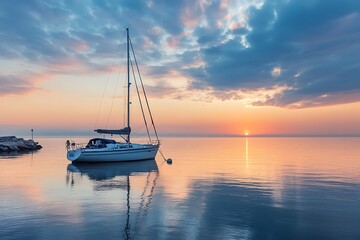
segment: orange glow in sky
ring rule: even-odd
[[[251,129],[252,135],[346,135],[360,134],[360,103],[356,103],[301,109],[287,109],[275,107],[246,107],[242,103],[234,101],[223,101],[203,102],[184,99],[180,100],[151,97],[150,101],[155,121],[160,134],[191,135],[248,135]],[[70,82],[63,81],[60,85],[55,85],[51,87],[43,87],[36,91],[20,95],[9,95],[0,97],[0,107],[3,113],[0,122],[0,129],[3,135],[8,128],[29,129],[33,128],[37,130],[46,129],[74,129],[92,133],[99,108],[100,92],[90,84],[81,91]],[[122,117],[114,110],[109,124],[115,127],[121,127]],[[105,123],[109,113],[99,117]],[[115,108],[122,108],[121,104],[114,104]],[[135,126],[138,121],[134,119],[133,122]]]

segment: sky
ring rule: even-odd
[[[122,58],[126,27],[130,27],[130,34],[154,117],[160,135],[203,136],[245,135],[310,136],[360,136],[360,1],[346,0],[164,0],[155,1],[135,0],[130,1],[110,0],[106,1],[94,0],[1,0],[0,5],[0,135],[17,134],[27,135],[33,127],[38,134],[49,135],[53,134],[64,135],[92,133],[94,128],[108,126],[120,129],[124,123],[120,113],[115,112],[124,106],[114,102],[122,99],[123,85],[117,80],[125,68],[120,68],[117,59]],[[115,71],[122,72],[116,76]]]

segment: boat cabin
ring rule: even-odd
[[[93,138],[95,139],[91,139],[86,146],[86,148],[103,148],[107,147],[107,144],[116,144],[116,141],[115,140],[99,138]]]

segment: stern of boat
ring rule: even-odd
[[[81,154],[81,150],[79,149],[75,149],[77,150],[69,150],[67,153],[67,159],[71,161],[75,161],[79,158]]]

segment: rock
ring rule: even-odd
[[[11,150],[6,146],[4,146],[0,145],[0,152],[8,152]]]
[[[3,136],[5,137],[0,137],[0,153],[3,152],[11,152],[15,151],[20,152],[38,150],[42,148],[42,146],[30,139],[29,140],[25,140],[22,138],[18,138],[14,136]]]
[[[10,142],[17,141],[17,138],[14,136],[2,136],[4,137],[0,137],[0,142]]]

